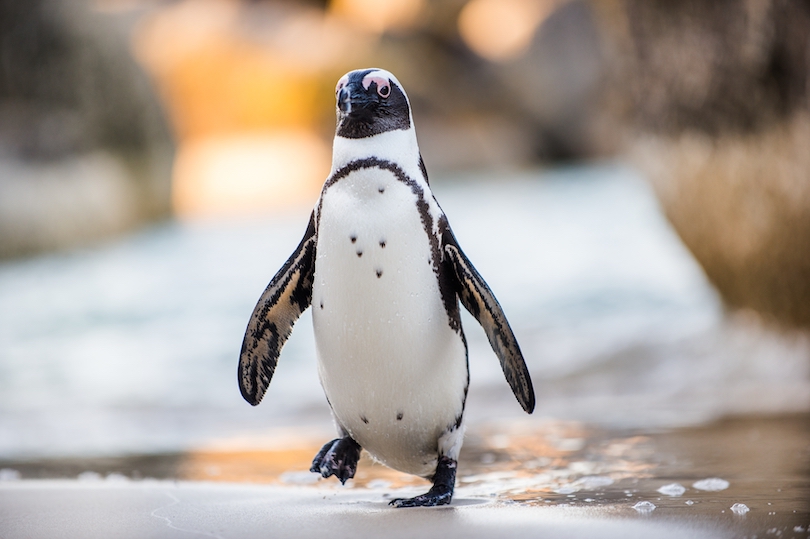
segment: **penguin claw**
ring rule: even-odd
[[[354,477],[360,455],[361,449],[360,445],[350,437],[345,437],[336,439],[326,443],[314,458],[311,466],[310,471],[314,473],[320,473],[323,478],[327,478],[333,475],[343,484],[349,479]]]
[[[453,489],[445,485],[439,485],[438,488],[434,485],[427,493],[411,498],[399,498],[393,500],[388,504],[396,508],[415,507],[429,507],[447,505],[452,501]]]

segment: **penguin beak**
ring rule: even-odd
[[[347,115],[358,116],[367,111],[368,107],[374,103],[376,95],[370,96],[368,91],[362,85],[362,83],[353,83],[343,87],[339,92],[337,98],[337,105],[342,115],[347,116]]]
[[[342,113],[347,114],[351,113],[352,107],[351,96],[346,86],[339,91],[337,98],[337,104],[339,109]]]

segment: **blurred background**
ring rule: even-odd
[[[498,295],[522,345],[538,394],[537,416],[615,427],[654,428],[702,424],[724,416],[810,413],[810,4],[802,0],[133,0],[0,0],[0,459],[177,452],[204,448],[265,447],[303,429],[329,430],[329,414],[317,380],[309,315],[299,320],[263,404],[253,409],[241,399],[236,382],[236,364],[245,325],[263,288],[297,245],[330,166],[336,80],[350,69],[377,66],[395,73],[411,100],[419,142],[436,194],[468,255]],[[521,417],[481,329],[466,316],[472,375],[470,422]]]

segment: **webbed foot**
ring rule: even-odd
[[[337,477],[343,485],[349,479],[354,477],[361,451],[361,446],[354,440],[350,436],[336,439],[325,444],[313,460],[310,471],[314,473],[320,473],[322,477],[327,478],[333,475]]]
[[[433,485],[427,493],[412,498],[404,499],[394,499],[388,504],[398,508],[405,507],[426,507],[446,505],[451,502],[454,490],[457,463],[455,460],[442,456],[438,462],[436,472],[433,478]]]

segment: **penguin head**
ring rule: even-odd
[[[393,130],[408,130],[411,126],[411,118],[409,102],[397,79],[388,71],[373,68],[352,71],[341,77],[336,86],[337,124],[336,135],[342,137],[356,139],[369,137]]]

